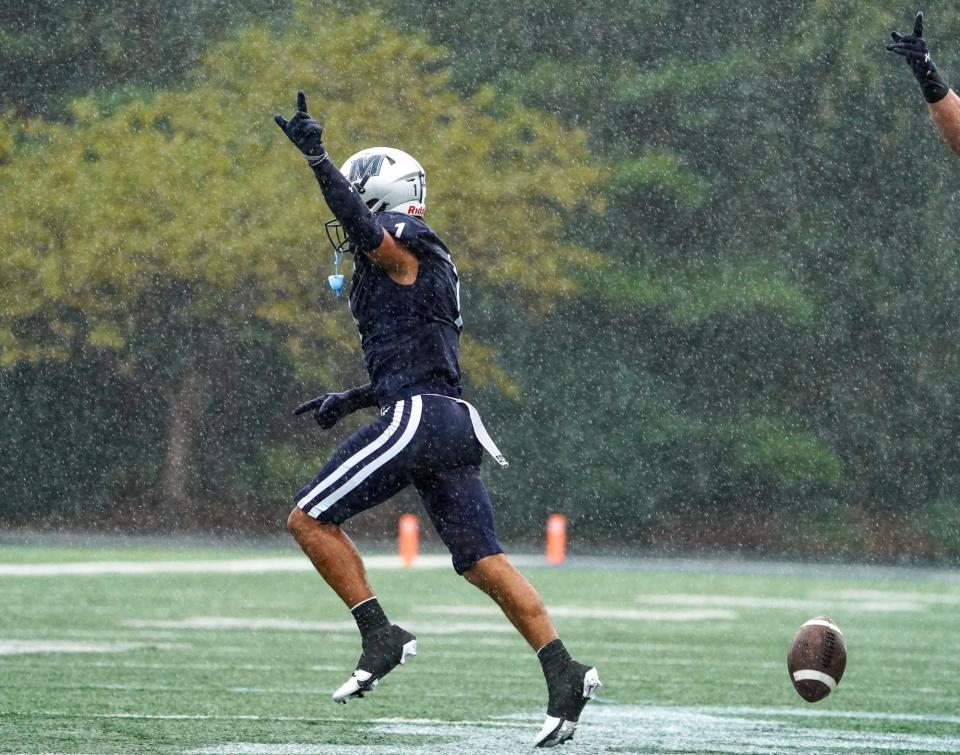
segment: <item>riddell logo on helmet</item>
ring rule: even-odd
[[[425,207],[418,205],[412,204],[408,206],[406,214],[416,216],[423,216],[425,213]]]

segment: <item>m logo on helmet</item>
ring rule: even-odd
[[[347,158],[341,165],[341,171],[371,212],[375,213],[387,211],[422,217],[425,203],[425,175],[423,167],[408,153],[389,147],[368,147]]]
[[[380,174],[385,156],[381,154],[361,155],[351,162],[348,178],[352,183],[364,183],[366,179]]]

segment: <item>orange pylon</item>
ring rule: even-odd
[[[406,567],[412,566],[418,555],[419,539],[419,526],[418,517],[414,514],[407,513],[400,516],[399,521],[399,553],[402,564]]]
[[[547,520],[546,527],[546,557],[549,564],[555,565],[562,564],[565,559],[566,551],[567,529],[567,519],[565,515],[556,513],[550,515]]]

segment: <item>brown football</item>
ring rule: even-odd
[[[832,692],[840,681],[844,672],[846,663],[846,649],[843,635],[840,629],[828,616],[818,616],[802,624],[789,648],[787,661],[791,682],[799,694],[808,702],[816,702],[824,698]]]

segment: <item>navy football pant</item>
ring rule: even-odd
[[[476,438],[466,405],[441,396],[421,395],[400,401],[384,409],[379,419],[359,430],[342,443],[310,484],[301,489],[295,497],[298,507],[318,521],[340,525],[355,514],[382,503],[410,484],[415,485],[433,524],[451,554],[455,570],[461,574],[482,558],[503,552],[496,538],[492,505],[478,473],[484,450]]]

